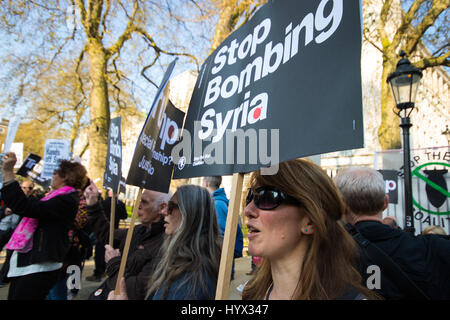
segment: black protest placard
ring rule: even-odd
[[[396,170],[378,170],[383,176],[383,178],[385,182],[385,193],[388,194],[389,198],[389,203],[397,204],[398,202],[398,173],[400,173]]]
[[[108,138],[108,145],[103,183],[103,188],[111,188],[115,194],[118,192],[119,184],[121,178],[122,162],[122,151],[121,128],[121,117],[116,117],[118,118],[111,119]]]
[[[30,153],[16,173],[18,175],[20,175],[24,177],[27,177],[29,172],[30,172],[41,159],[42,158],[38,155],[31,153]]]
[[[361,53],[361,40],[360,0],[311,1],[286,0],[269,2],[256,13],[253,18],[233,33],[210,55],[202,66],[192,97],[185,123],[182,140],[174,149],[175,169],[174,178],[184,178],[209,175],[221,175],[251,171],[295,158],[348,149],[363,147],[363,129],[360,61]]]
[[[43,160],[41,159],[33,168],[32,170],[28,171],[27,176],[29,178],[34,182],[39,185],[45,190],[47,190],[50,186],[52,179],[49,179],[41,176],[41,175],[43,168]]]
[[[184,118],[185,113],[174,107],[168,98],[165,104],[159,104],[153,110],[139,139],[137,147],[135,151],[126,183],[146,189],[167,193],[169,190],[174,164],[171,154],[174,143],[177,141]]]
[[[119,193],[123,193],[124,195],[126,192],[126,179],[123,177],[121,177],[119,184]]]
[[[174,107],[170,102],[168,97],[165,93],[165,89],[175,66],[177,59],[175,59],[168,67],[164,75],[143,127],[139,136],[128,175],[126,180],[126,184],[132,185],[151,190],[168,193],[173,170],[173,161],[171,154],[173,145],[178,138],[179,130],[182,126],[184,117],[184,113]]]

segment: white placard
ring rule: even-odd
[[[66,160],[70,159],[70,140],[51,139],[47,139],[45,145],[44,156],[43,161],[44,165],[41,174],[41,178],[48,179],[52,179],[53,173],[58,167],[61,160]]]

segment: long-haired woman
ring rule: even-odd
[[[172,199],[168,203],[168,208],[165,218],[165,231],[168,236],[162,247],[162,256],[150,282],[148,297],[154,299],[214,299],[219,267],[220,255],[219,235],[214,204],[209,193],[205,188],[193,185],[186,185],[178,188]]]
[[[147,300],[203,300],[214,299],[215,295],[221,253],[220,240],[214,204],[209,192],[206,188],[193,185],[184,185],[177,188],[176,192],[169,201],[167,211],[164,215],[166,237],[160,251],[160,256],[156,263],[154,271],[148,285]],[[108,299],[113,300],[127,299],[126,294],[126,288],[122,279],[120,295],[114,295],[114,290],[110,293]]]
[[[371,291],[361,285],[361,277],[355,267],[358,249],[357,245],[339,221],[344,211],[344,205],[333,182],[320,167],[307,160],[293,160],[280,163],[278,173],[274,175],[262,175],[260,171],[254,172],[250,182],[251,186],[246,201],[247,205],[244,212],[248,220],[249,236],[248,254],[263,257],[263,261],[255,276],[244,288],[243,299],[365,299],[376,298]]]

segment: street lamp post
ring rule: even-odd
[[[409,130],[412,125],[409,116],[414,108],[417,91],[422,76],[422,72],[413,66],[407,58],[405,52],[401,50],[401,58],[397,64],[396,70],[387,77],[387,81],[391,87],[398,111],[396,113],[401,119],[400,127],[402,128],[403,138],[404,184],[405,231],[415,234],[413,215],[412,193],[411,174]]]

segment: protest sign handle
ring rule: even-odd
[[[118,275],[116,282],[115,290],[114,294],[119,296],[120,292],[120,281],[124,274],[127,260],[128,253],[134,228],[136,218],[141,199],[142,191],[143,193],[143,188],[139,188],[138,195],[137,193],[137,198],[134,205],[132,216],[129,228],[127,234],[126,240],[122,255],[120,267]]]
[[[111,200],[110,220],[110,225],[109,240],[109,244],[112,248],[113,247],[114,237],[115,223],[116,195],[113,190]]]
[[[233,260],[234,252],[236,230],[238,223],[239,212],[241,201],[244,173],[233,173],[230,203],[228,210],[224,237],[221,256],[219,272],[215,300],[223,300],[228,299],[232,264]]]

